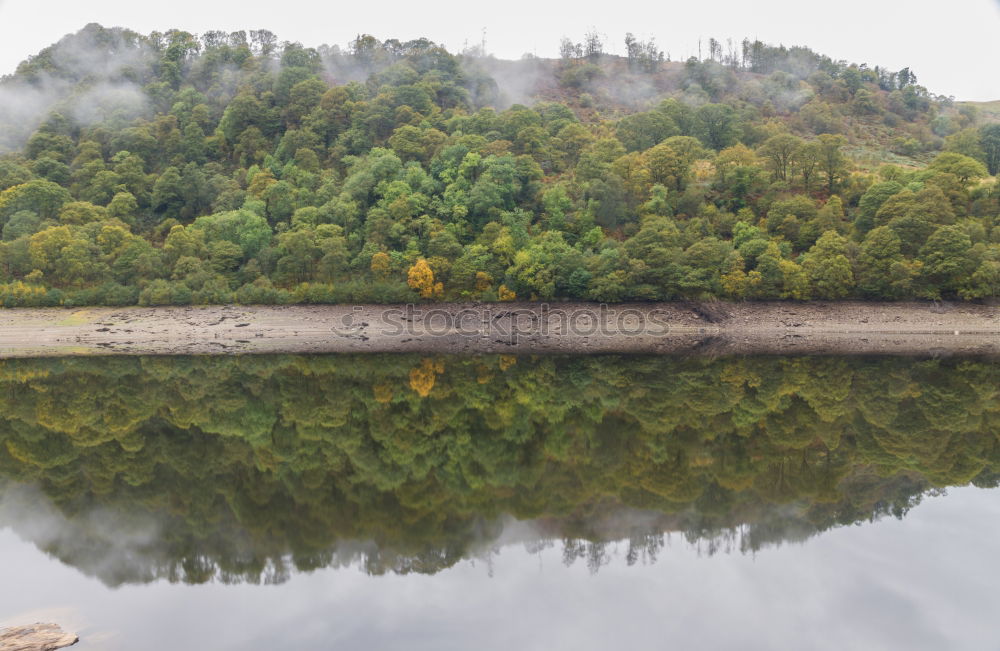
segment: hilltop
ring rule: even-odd
[[[603,301],[692,299],[991,298],[1000,294],[1000,193],[994,176],[1000,165],[1000,127],[996,103],[958,103],[919,86],[915,72],[839,62],[805,48],[711,42],[705,59],[671,62],[654,43],[627,38],[627,57],[609,56],[594,34],[579,44],[564,39],[561,58],[502,61],[473,50],[456,55],[425,39],[403,43],[361,35],[346,48],[282,43],[269,31],[194,34],[176,30],[150,35],[90,25],[24,61],[0,86],[0,297],[6,306],[458,300],[579,299]]]

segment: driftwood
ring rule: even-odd
[[[65,633],[58,625],[49,623],[37,623],[33,624],[0,629],[0,651],[51,651],[76,644],[80,640],[76,635]]]

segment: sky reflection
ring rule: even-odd
[[[624,543],[610,549],[610,561],[595,575],[580,560],[567,567],[559,544],[529,551],[523,543],[504,544],[490,560],[467,560],[433,575],[367,575],[355,566],[295,575],[277,586],[157,583],[110,588],[53,559],[6,529],[0,532],[0,622],[52,618],[82,634],[81,649],[257,649],[290,648],[469,649],[746,648],[983,649],[995,643],[995,616],[1000,600],[991,583],[1000,533],[1000,501],[996,491],[959,487],[946,496],[928,498],[904,518],[835,529],[802,543],[768,547],[754,554],[724,553],[708,556],[675,535],[654,564],[626,564]],[[523,529],[506,533],[521,540]]]

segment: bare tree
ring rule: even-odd
[[[586,57],[592,61],[599,59],[604,54],[603,47],[603,41],[595,29],[585,35],[584,44],[584,53]]]

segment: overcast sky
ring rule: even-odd
[[[329,2],[309,0],[173,0],[159,3],[134,0],[0,0],[0,74],[11,73],[22,59],[90,22],[127,27],[143,32],[179,28],[198,33],[208,30],[270,29],[282,40],[299,41],[306,45],[344,44],[360,32],[402,40],[425,36],[455,51],[480,41],[485,27],[488,51],[502,58],[516,58],[527,52],[546,57],[556,56],[559,40],[564,35],[578,40],[592,27],[607,35],[607,50],[621,53],[624,32],[631,31],[644,38],[651,37],[677,61],[697,52],[698,37],[741,40],[745,36],[775,43],[806,45],[835,58],[898,69],[909,65],[932,92],[968,100],[1000,100],[1000,75],[995,74],[997,35],[1000,31],[1000,0],[843,0],[827,3],[808,3],[801,0],[719,0],[628,4],[593,0],[507,0],[491,3],[474,3],[468,0],[400,0]]]

